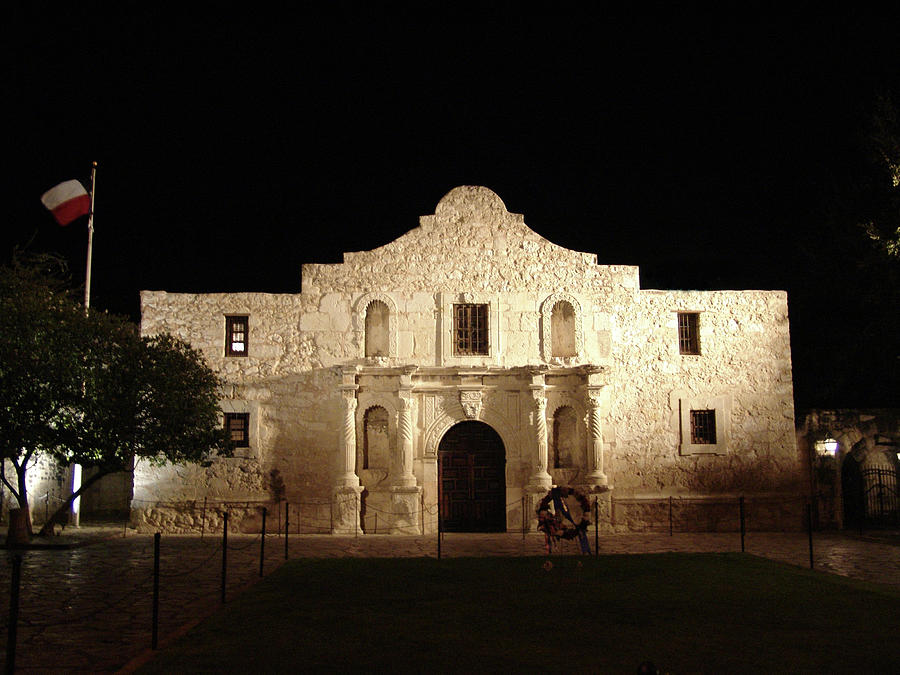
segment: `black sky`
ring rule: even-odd
[[[598,254],[600,263],[640,265],[644,288],[757,288],[789,291],[797,405],[900,405],[895,301],[859,297],[889,282],[860,232],[828,223],[840,190],[857,172],[866,115],[879,91],[900,91],[898,24],[882,16],[713,14],[669,11],[523,14],[513,4],[504,11],[446,6],[440,18],[381,8],[281,13],[245,10],[225,17],[207,7],[190,14],[128,5],[111,13],[15,8],[9,17],[7,106],[17,121],[8,127],[12,222],[6,258],[15,246],[66,254],[76,280],[84,277],[85,222],[59,229],[39,202],[40,193],[62,180],[88,177],[91,160],[99,161],[91,304],[138,318],[138,290],[297,292],[301,262],[338,262],[342,251],[374,248],[416,226],[446,192],[460,184],[487,185],[535,230],[560,245]]]

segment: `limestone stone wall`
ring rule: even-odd
[[[495,428],[504,440],[509,528],[521,527],[521,499],[551,482],[598,485],[597,452],[615,496],[634,501],[698,496],[781,495],[798,490],[800,468],[794,432],[787,294],[776,291],[669,291],[640,289],[636,266],[598,265],[596,255],[560,248],[526,226],[522,215],[509,213],[497,195],[482,186],[453,189],[415,229],[373,251],[346,253],[341,264],[303,266],[300,294],[178,294],[147,290],[141,293],[143,333],[172,332],[197,346],[227,382],[222,393],[223,412],[250,412],[251,446],[234,459],[219,459],[210,467],[138,468],[135,480],[134,519],[148,526],[175,521],[162,513],[198,499],[276,501],[283,498],[298,505],[310,532],[355,518],[366,531],[375,512],[403,512],[408,532],[421,503],[432,516],[437,502],[436,450],[441,434],[458,421],[475,418]],[[362,470],[357,463],[365,410],[378,402],[389,412],[388,439],[393,465]],[[459,356],[454,344],[453,307],[462,302],[488,306],[488,353]],[[565,443],[577,445],[580,466],[556,468],[539,455],[552,451],[555,410],[568,406],[576,418]],[[715,410],[717,443],[701,447],[692,443],[686,421],[692,409]],[[249,316],[248,356],[225,356],[225,316]],[[701,355],[679,354],[677,312],[699,313]],[[366,311],[377,301],[379,348],[376,356],[365,356]],[[396,478],[408,442],[415,485]],[[408,438],[399,432],[403,410],[409,410]],[[623,517],[628,529],[641,529],[641,516]],[[552,336],[562,326],[572,334]],[[343,485],[338,506],[335,488]]]
[[[794,440],[793,395],[786,293],[780,292],[742,291],[703,292],[638,291],[628,305],[615,306],[613,315],[612,360],[617,376],[613,378],[607,431],[612,445],[609,455],[618,496],[765,493],[797,489],[799,458]],[[691,454],[683,446],[684,420],[679,413],[685,408],[721,407],[724,444],[713,454]],[[677,335],[677,311],[700,312],[700,356],[679,354]]]

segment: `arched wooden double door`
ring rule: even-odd
[[[439,457],[441,518],[444,531],[453,532],[501,532],[506,530],[505,450],[501,437],[486,423],[474,421],[456,423],[441,440],[438,450]]]

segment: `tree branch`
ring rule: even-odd
[[[77,498],[92,485],[107,475],[113,473],[113,471],[100,469],[96,474],[91,476],[82,484],[78,490],[69,495],[63,503],[43,525],[37,536],[46,536],[50,534],[52,530],[52,525],[57,522],[60,517],[67,512],[76,498]]]

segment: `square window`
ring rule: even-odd
[[[247,356],[248,350],[248,316],[225,316],[225,348],[226,356]]]
[[[489,355],[488,304],[454,304],[453,321],[454,349],[456,355]]]
[[[680,354],[693,355],[700,355],[699,313],[693,312],[678,312],[678,326],[679,350]]]
[[[228,438],[235,448],[247,448],[250,446],[249,437],[249,413],[224,413],[224,426],[226,430]]]
[[[690,410],[690,424],[691,444],[698,445],[715,445],[717,442],[716,433],[715,410]]]

